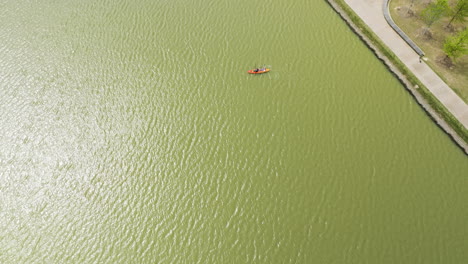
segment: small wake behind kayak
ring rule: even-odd
[[[265,73],[270,71],[270,69],[266,68],[262,68],[260,69],[254,69],[247,71],[249,74],[258,74]]]

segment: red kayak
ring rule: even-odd
[[[265,73],[270,71],[270,69],[266,68],[262,68],[260,69],[254,69],[247,71],[249,74],[258,74]]]

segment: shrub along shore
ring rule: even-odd
[[[343,0],[326,0],[334,9],[346,22],[350,27],[366,44],[376,55],[397,77],[436,123],[463,149],[466,154],[468,154],[468,131],[437,99],[394,54],[367,26]]]

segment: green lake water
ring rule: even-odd
[[[7,0],[0,3],[0,257],[0,263],[390,263],[466,263],[468,256],[468,158],[432,121],[398,81],[346,25],[325,1],[259,1],[143,0],[17,1]],[[245,71],[264,64],[272,69],[268,74],[250,75]]]

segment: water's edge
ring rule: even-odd
[[[459,135],[445,120],[429,103],[416,89],[402,72],[392,61],[389,57],[385,56],[381,50],[375,45],[372,42],[364,32],[350,18],[348,13],[334,0],[325,0],[346,23],[354,33],[356,33],[359,37],[366,45],[375,54],[378,59],[382,61],[387,68],[394,74],[415,99],[418,104],[422,107],[429,116],[465,153],[468,157],[468,142],[465,142]],[[389,49],[387,52],[392,53]],[[362,26],[367,26],[363,24]]]

